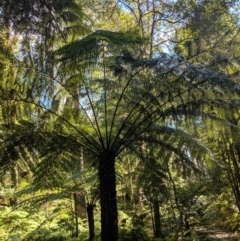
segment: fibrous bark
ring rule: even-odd
[[[101,241],[118,241],[118,226],[117,203],[116,187],[115,166],[115,155],[112,151],[108,150],[104,150],[99,156],[99,169],[100,191],[100,195],[101,217]]]

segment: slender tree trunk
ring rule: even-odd
[[[127,158],[127,168],[129,179],[129,183],[128,181],[129,186],[129,190],[130,200],[129,200],[130,202],[133,198],[133,192],[134,194],[133,190],[133,186],[132,175],[131,176],[132,171],[131,164],[129,158]]]
[[[101,217],[101,241],[118,241],[118,225],[117,202],[116,188],[115,165],[115,155],[112,151],[108,150],[104,150],[99,156],[99,169],[100,191],[100,195]]]
[[[78,206],[78,216],[82,219],[86,219],[87,215],[86,210],[86,205],[87,205],[85,201],[86,199],[86,197],[85,192],[81,192],[81,203],[83,204],[79,205]],[[84,167],[84,157],[83,150],[84,149],[80,148],[80,156],[79,169],[81,173],[82,173],[81,178],[84,179],[84,173],[83,175]]]
[[[230,167],[227,171],[228,177],[229,183],[230,181],[231,186],[236,202],[237,207],[240,212],[240,209],[240,167],[239,162],[240,164],[240,148],[239,143],[235,144],[230,144],[230,148],[229,149],[226,153],[227,153],[227,155],[225,158],[225,152],[222,154],[224,158],[223,159],[224,163]],[[225,146],[227,150],[227,146],[225,144]]]
[[[12,166],[11,170],[10,174],[11,173],[12,184],[12,188],[17,188],[19,184],[18,181],[19,183],[19,174],[18,169],[16,165]]]
[[[160,215],[159,204],[159,200],[155,198],[153,200],[154,219],[155,227],[154,234],[155,238],[162,238],[163,235],[162,234],[161,224]]]
[[[77,214],[78,210],[77,211],[78,204],[77,197],[77,193],[75,193],[73,194],[74,198],[74,208],[75,222],[76,232],[75,233],[75,237],[78,238],[78,231],[79,233],[78,228],[78,212]]]
[[[152,224],[154,236],[155,236],[155,224],[153,210],[153,199],[151,196],[150,201],[150,206],[151,214]]]
[[[237,154],[237,158],[233,158],[232,163],[233,161],[234,178],[235,196],[236,200],[236,204],[240,212],[240,144],[238,141],[234,146],[236,150]]]
[[[87,207],[88,222],[89,228],[89,241],[93,241],[95,238],[95,232],[94,228],[95,230],[94,223],[94,206],[96,205],[92,204],[88,204]]]
[[[19,183],[19,174],[17,166],[14,163],[14,166],[12,166],[10,171],[12,183],[12,186],[11,187],[15,189],[18,187]],[[10,198],[9,201],[10,206],[16,206],[18,203],[18,199],[16,198]]]
[[[229,160],[231,160],[230,169],[228,172],[230,179],[229,178],[231,185],[235,198],[237,207],[240,212],[240,143],[239,141],[235,139],[235,133],[232,133],[234,144],[230,144],[229,152],[231,152],[227,155],[229,156]],[[228,120],[235,125],[238,125],[238,119],[235,118],[233,114],[232,115]]]
[[[187,238],[191,236],[191,234],[190,225],[188,220],[188,216],[185,214],[184,220],[185,224],[185,229],[184,238],[185,236],[187,241],[189,239]]]

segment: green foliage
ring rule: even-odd
[[[116,51],[119,52],[119,50],[125,50],[125,51],[129,48],[142,44],[145,41],[137,35],[129,32],[113,32],[105,30],[98,30],[93,33],[89,34],[89,35],[82,39],[69,44],[56,51],[56,56],[60,56],[59,61],[64,63],[64,64],[68,61],[74,62],[77,61],[77,65],[81,65],[81,63],[85,63],[86,61],[90,61],[91,65],[92,64],[97,61],[97,57],[105,51],[104,48],[108,47],[108,51],[115,52],[116,56]]]
[[[130,230],[123,229],[120,231],[119,238],[120,241],[130,241],[134,240],[139,241],[148,241],[152,240],[146,233],[143,228],[139,228],[137,229],[138,228]]]
[[[212,195],[213,201],[209,201],[207,207],[204,212],[204,219],[206,223],[214,223],[216,226],[221,228],[226,231],[238,232],[240,227],[239,226],[239,217],[238,210],[235,204],[234,203],[233,198],[230,192],[230,191],[225,188],[225,192],[221,193],[218,197]]]
[[[78,24],[83,23],[83,19],[84,15],[82,11],[80,6],[76,2],[72,0],[64,1],[25,1],[21,1],[14,0],[10,2],[4,0],[0,2],[1,15],[1,19],[3,23],[7,26],[12,25],[13,29],[14,30],[19,33],[27,34],[31,33],[36,34],[44,34],[44,28],[42,24],[44,22],[47,28],[54,33],[58,33],[62,29],[63,23],[67,24],[77,22]],[[47,39],[51,38],[51,35],[48,31]],[[81,24],[81,29],[85,25]],[[61,33],[64,34],[64,32]]]
[[[70,238],[69,235],[64,235],[61,230],[61,232],[51,232],[48,230],[41,230],[43,229],[39,230],[33,234],[28,236],[29,237],[24,238],[23,241],[55,241],[75,241],[78,239],[74,238]]]
[[[102,154],[108,154],[116,161],[117,197],[108,198],[104,200],[118,200],[119,210],[120,241],[152,241],[154,221],[153,199],[159,203],[162,237],[154,240],[176,240],[179,233],[183,236],[190,231],[192,236],[185,240],[197,238],[197,233],[193,231],[197,225],[213,224],[226,230],[239,231],[239,208],[236,204],[239,185],[239,137],[238,116],[240,87],[238,83],[239,54],[238,23],[236,17],[224,6],[215,1],[197,3],[188,1],[166,4],[161,1],[147,1],[140,4],[135,1],[121,1],[125,8],[117,6],[120,2],[95,2],[86,4],[85,9],[103,6],[116,6],[112,9],[98,9],[91,17],[106,15],[91,27],[104,27],[87,35],[89,21],[77,1],[0,1],[1,30],[0,41],[0,101],[1,105],[0,122],[0,162],[1,166],[0,195],[0,232],[4,240],[40,241],[45,240],[74,240],[78,227],[80,235],[79,239],[86,238],[88,229],[86,215],[77,211],[78,206],[95,205],[96,236],[99,237],[101,227],[98,197],[113,190],[98,190],[99,185],[97,168]],[[153,52],[162,48],[161,44],[168,41],[160,33],[172,29],[176,30],[175,51],[179,55]],[[126,30],[127,26],[114,27],[114,23],[105,21],[118,16],[123,18],[121,25],[129,20],[130,27],[134,32],[112,32],[113,29]],[[113,177],[115,173],[104,173],[104,177]],[[148,42],[134,33],[150,38]],[[74,204],[73,195],[78,197]],[[105,164],[109,162],[106,155]]]
[[[238,27],[237,23],[238,19],[237,13],[231,12],[231,10],[219,1],[206,1],[198,4],[187,3],[191,6],[192,17],[189,18],[185,26],[177,29],[176,34],[177,44],[175,49],[178,54],[182,54],[195,63],[202,63],[209,64],[209,67],[215,69],[225,72],[230,73],[237,71],[236,64],[238,65],[239,48],[238,47],[239,38],[237,37]]]

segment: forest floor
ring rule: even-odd
[[[200,227],[196,229],[197,236],[199,237],[199,241],[240,241],[240,234],[236,233],[227,232],[217,229],[210,227],[212,228],[204,227]]]

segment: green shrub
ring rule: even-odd
[[[135,228],[136,229],[124,229],[120,230],[119,235],[119,241],[147,241],[151,240],[151,239],[143,229],[139,229]]]

